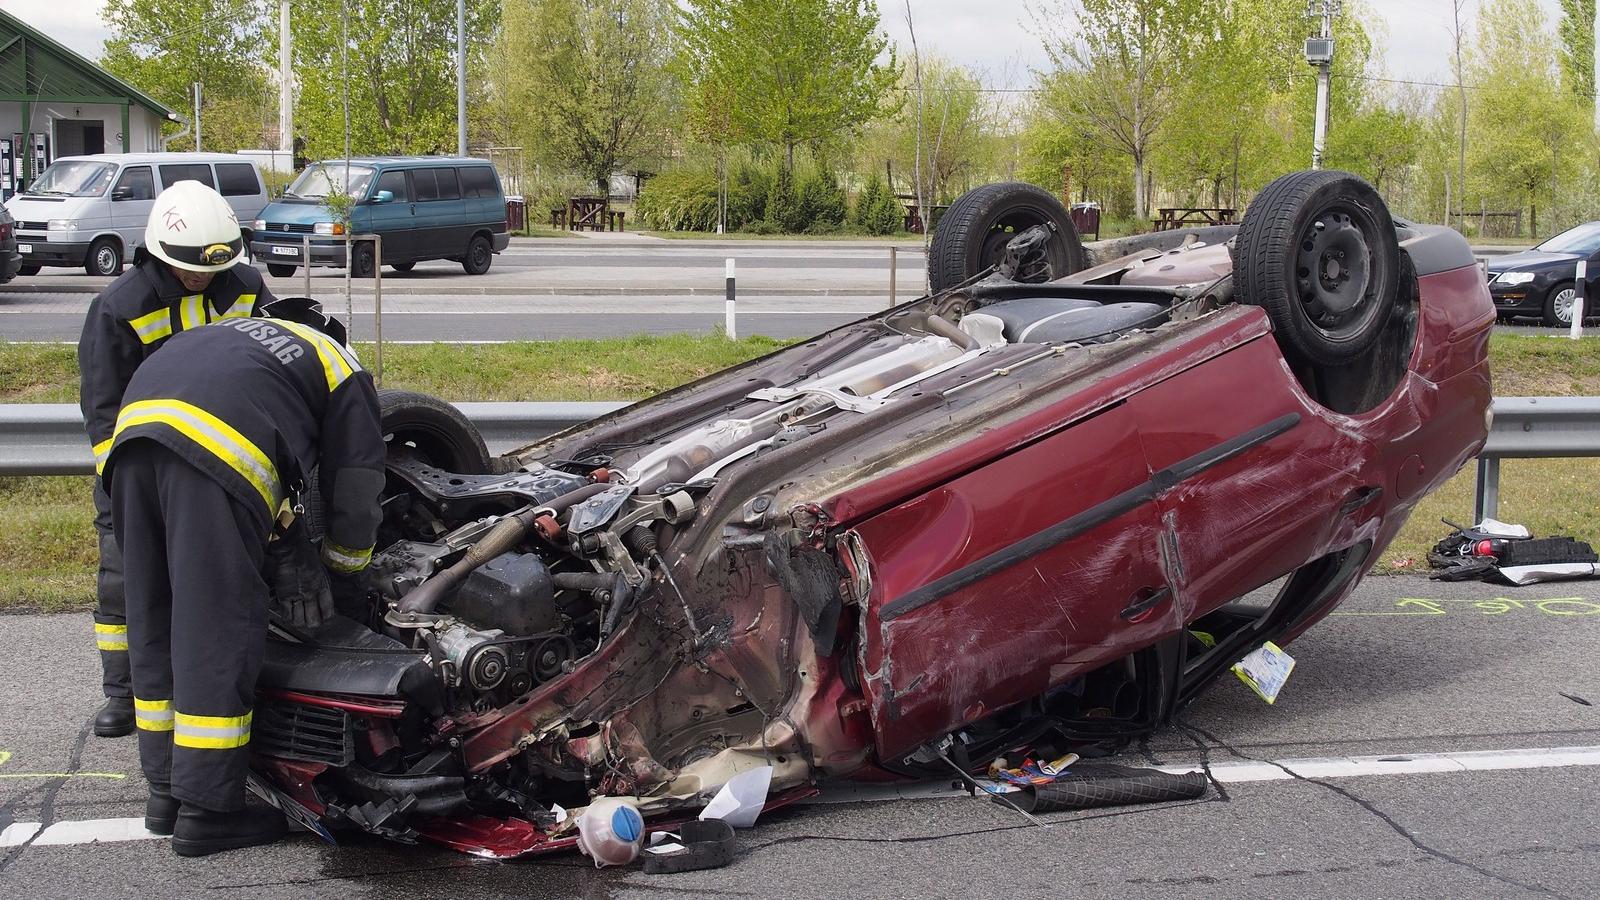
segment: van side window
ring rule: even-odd
[[[395,202],[405,202],[409,200],[407,185],[406,174],[404,170],[386,170],[379,177],[375,187],[374,195],[379,191],[391,191]]]
[[[175,164],[161,164],[159,168],[163,187],[170,187],[179,181],[186,180],[194,180],[214,189],[216,187],[210,164]]]
[[[215,166],[219,193],[225,196],[250,196],[262,193],[261,185],[253,165],[246,163],[220,163]]]
[[[113,191],[113,200],[153,200],[155,195],[153,178],[150,166],[135,166],[126,168]]]
[[[460,168],[460,173],[463,196],[469,198],[495,198],[499,192],[494,170],[491,166],[471,166]]]
[[[445,200],[456,200],[461,198],[461,194],[456,169],[452,168],[440,168],[435,170],[438,186],[438,199]]]
[[[428,201],[438,199],[438,187],[434,169],[420,168],[411,171],[412,179],[415,190],[415,200],[420,201]]]

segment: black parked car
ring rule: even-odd
[[[1600,300],[1597,284],[1600,280],[1600,220],[1579,225],[1555,236],[1527,251],[1491,259],[1486,263],[1490,290],[1497,313],[1503,320],[1518,317],[1538,318],[1551,327],[1570,327],[1576,292],[1575,285],[1576,263],[1587,260],[1584,320],[1600,318],[1600,311],[1594,308]]]
[[[10,213],[0,206],[0,284],[11,281],[18,273],[21,263],[14,220]]]

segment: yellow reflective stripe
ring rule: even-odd
[[[136,724],[142,730],[162,732],[174,730],[174,712],[171,706],[172,700],[148,700],[136,697],[134,700]]]
[[[360,571],[369,564],[373,550],[370,546],[362,550],[352,550],[338,545],[325,537],[322,546],[322,557],[325,564],[330,568],[347,573]]]
[[[98,649],[106,651],[124,651],[128,650],[127,626],[97,622],[95,625],[96,641]]]
[[[203,294],[184,296],[180,302],[180,330],[191,330],[207,323],[206,299]]]
[[[129,404],[122,409],[117,420],[116,435],[120,436],[124,430],[140,425],[154,423],[167,425],[197,443],[234,469],[251,484],[267,503],[269,514],[274,514],[280,502],[280,480],[274,464],[258,447],[229,425],[203,409],[178,400],[144,400]]]
[[[249,741],[253,713],[229,717],[201,716],[175,712],[174,745],[200,749],[231,749],[245,746]]]
[[[92,449],[92,453],[94,458],[96,473],[100,474],[103,469],[114,441],[111,437],[99,443],[94,445]]]
[[[310,326],[282,320],[273,320],[274,325],[281,326],[310,344],[317,354],[322,364],[329,391],[333,391],[355,371],[360,370],[360,364],[333,340]]]
[[[170,336],[172,332],[172,326],[168,308],[163,308],[130,320],[128,323],[143,344],[150,344]]]
[[[256,294],[241,294],[233,303],[226,312],[217,312],[214,304],[212,305],[213,319],[247,318],[252,316],[256,299]]]

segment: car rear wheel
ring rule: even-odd
[[[400,263],[395,263],[391,264],[391,267],[394,271],[402,273],[407,273],[413,270],[416,264],[415,262],[404,262]]]
[[[1286,355],[1325,366],[1347,363],[1370,350],[1389,323],[1398,296],[1399,252],[1392,219],[1384,202],[1367,182],[1349,173],[1323,170],[1290,173],[1272,182],[1249,204],[1234,243],[1234,275],[1241,302],[1262,307],[1272,320]]]
[[[1565,328],[1571,325],[1577,295],[1573,282],[1563,282],[1555,285],[1547,293],[1541,318],[1546,327]],[[1590,318],[1586,309],[1585,318]]]
[[[276,277],[285,278],[293,276],[298,267],[290,264],[276,263],[268,263],[266,267],[269,274]]]
[[[950,289],[1000,262],[1008,242],[1026,229],[1040,225],[1048,227],[1052,236],[1045,249],[1045,263],[1021,278],[1031,283],[1045,282],[1079,271],[1087,265],[1087,257],[1066,208],[1051,194],[1032,184],[1008,182],[981,186],[962,194],[940,219],[931,242],[928,264],[932,292]]]
[[[119,243],[112,238],[100,238],[92,243],[85,262],[85,270],[89,275],[108,276],[120,275],[123,267],[122,251]]]
[[[488,238],[480,234],[473,237],[469,244],[467,252],[462,263],[465,272],[470,275],[482,275],[489,271],[492,261],[492,246]]]
[[[32,276],[38,274],[41,267],[37,265],[25,264],[19,267],[17,274],[23,276]]]

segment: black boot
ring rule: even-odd
[[[179,810],[179,802],[168,793],[152,788],[147,803],[144,822],[146,830],[153,834],[166,836],[174,834],[175,824]]]
[[[203,856],[227,850],[273,843],[287,833],[287,824],[283,814],[269,807],[249,806],[242,810],[231,812],[215,812],[184,803],[179,808],[171,845],[178,855],[188,857]]]
[[[129,697],[109,697],[95,717],[93,724],[93,730],[96,735],[102,737],[117,737],[131,734],[135,729],[134,701]]]

